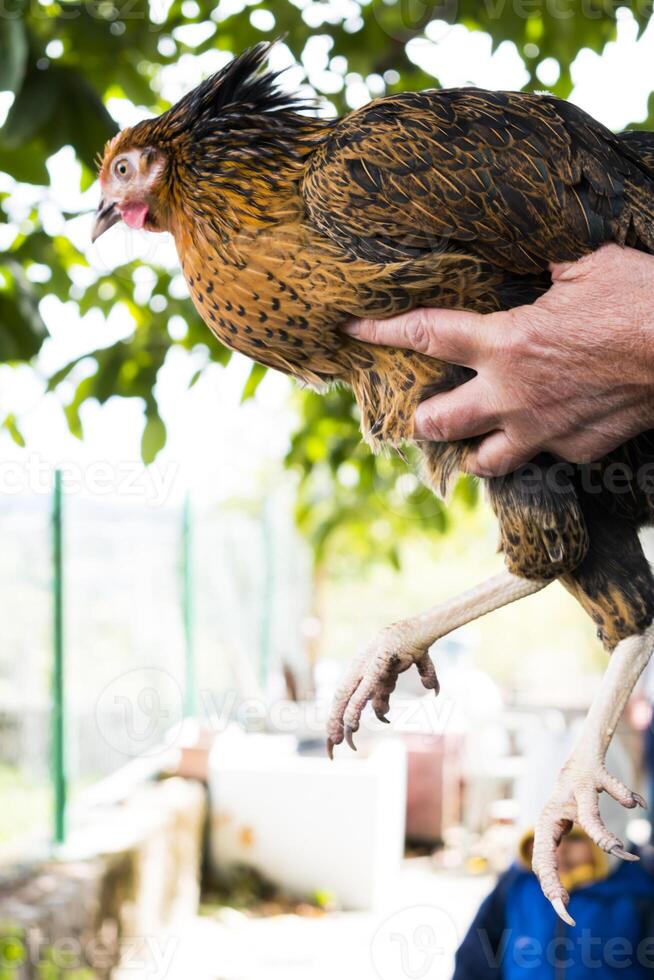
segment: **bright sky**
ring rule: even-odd
[[[256,492],[261,468],[281,459],[293,417],[287,405],[288,381],[271,372],[253,401],[240,407],[240,391],[250,365],[238,355],[226,370],[213,366],[189,392],[187,385],[198,364],[192,355],[173,350],[161,374],[157,393],[170,438],[158,464],[170,474],[177,473],[171,498],[178,499],[188,486],[214,499],[236,493]],[[62,305],[53,299],[44,303],[43,314],[53,337],[46,343],[37,368],[0,368],[0,418],[10,410],[17,413],[28,442],[27,450],[18,449],[6,434],[0,434],[1,459],[26,464],[36,458],[53,463],[64,461],[82,468],[101,460],[118,474],[126,464],[138,465],[143,416],[139,401],[114,399],[102,407],[90,403],[82,410],[86,436],[83,444],[69,435],[55,395],[44,395],[43,373],[80,354],[130,334],[129,316],[118,307],[106,321],[96,312],[79,319],[73,303]],[[89,245],[90,214],[65,222],[61,211],[94,208],[99,195],[95,186],[82,196],[78,192],[77,166],[71,149],[63,149],[50,162],[52,185],[48,191],[0,184],[0,189],[13,190],[9,212],[15,223],[0,226],[0,250],[8,244],[31,207],[37,202],[47,231],[64,231],[86,254],[98,274],[112,268],[126,257],[141,257],[145,264],[137,279],[143,303],[150,299],[148,260],[175,265],[174,247],[166,237],[135,232],[118,225],[93,247]],[[654,22],[639,40],[631,13],[621,10],[617,42],[609,44],[600,56],[584,49],[573,64],[574,100],[614,130],[646,117],[654,60]],[[435,21],[427,30],[427,40],[411,42],[410,57],[424,69],[437,73],[444,86],[472,84],[490,88],[519,88],[527,78],[523,63],[513,43],[503,43],[491,54],[491,37]],[[347,74],[341,58],[330,61],[327,41],[316,38],[306,61],[309,79],[334,92],[346,84],[348,102],[354,107],[368,100],[380,81]],[[188,55],[161,73],[162,92],[173,100],[223,63],[224,53],[210,51],[196,58]],[[109,105],[121,125],[130,124],[146,113],[119,99]],[[558,68],[553,61],[543,66],[543,84],[554,82]],[[279,68],[289,63],[290,54],[282,44],[274,53]],[[289,74],[288,84],[298,85],[304,76],[300,68]],[[315,15],[312,3],[299,3],[307,20]],[[0,93],[0,122],[11,101]],[[80,269],[80,287],[88,272]],[[349,7],[357,8],[350,0],[341,0]],[[21,484],[14,471],[11,481]],[[186,289],[180,277],[179,290]]]

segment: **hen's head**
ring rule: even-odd
[[[271,176],[275,174],[278,156],[294,151],[292,137],[300,127],[307,128],[311,121],[296,112],[307,107],[304,101],[279,89],[276,84],[278,73],[261,71],[272,45],[262,42],[244,53],[202,83],[159,117],[143,121],[121,132],[106,145],[99,173],[102,196],[92,232],[93,241],[122,218],[129,227],[156,231],[171,230],[171,215],[184,207],[184,198],[199,187],[208,192],[222,185],[233,189],[252,172],[252,160],[258,156],[267,163]]]
[[[166,176],[169,170],[169,157],[164,148],[153,145],[140,146],[132,128],[123,131],[107,144],[99,175],[102,197],[95,219],[92,235],[92,242],[121,219],[131,228],[161,231],[166,229]]]

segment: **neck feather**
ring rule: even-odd
[[[190,221],[222,234],[237,232],[245,226],[267,226],[288,218],[299,203],[299,183],[304,173],[307,157],[327,136],[333,125],[332,121],[301,116],[292,112],[277,112],[245,117],[241,115],[225,116],[220,125],[191,133],[175,147],[169,190],[173,215],[182,223]]]

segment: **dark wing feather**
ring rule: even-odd
[[[550,96],[462,89],[414,93],[378,100],[343,119],[311,157],[302,188],[310,220],[319,230],[356,256],[379,262],[391,262],[431,250],[460,252],[479,257],[514,274],[541,273],[550,261],[572,260],[610,240],[654,251],[654,171],[638,154],[639,146],[613,134],[577,107]]]
[[[620,134],[621,140],[646,163],[646,164],[654,173],[654,133],[643,131],[629,130]]]

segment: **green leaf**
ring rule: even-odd
[[[47,334],[47,330],[38,310],[38,298],[30,284],[24,278],[20,267],[14,270],[6,265],[4,271],[10,280],[8,288],[0,290],[0,361],[5,362],[27,361],[37,354]]]
[[[11,151],[23,147],[33,139],[42,139],[48,156],[66,145],[71,144],[87,170],[93,172],[95,168],[95,157],[118,129],[98,95],[81,72],[60,66],[48,70],[32,69],[12,106],[0,135],[0,149]]]
[[[0,130],[0,171],[8,174],[17,181],[32,184],[42,185],[47,184],[49,179],[46,166],[47,152],[44,142],[38,139],[17,148],[9,148],[3,145]]]
[[[8,414],[1,425],[8,432],[15,443],[21,447],[25,447],[25,440],[19,428],[14,414]]]
[[[95,160],[98,153],[102,153],[105,143],[117,133],[118,127],[104,106],[100,97],[81,72],[62,69],[59,75],[60,96],[56,120],[51,120],[49,131],[51,146],[53,151],[68,143],[73,146],[78,157],[87,168],[94,173],[96,168]]]
[[[245,402],[253,397],[267,372],[267,368],[259,363],[255,362],[252,366],[249,374],[244,386],[241,398],[241,403]]]
[[[141,443],[141,455],[144,463],[148,465],[153,462],[160,450],[164,447],[166,440],[166,428],[156,409],[153,407],[147,417]]]
[[[474,477],[466,476],[462,476],[458,481],[454,490],[453,499],[459,500],[472,509],[478,502],[480,497],[478,481]]]
[[[21,89],[11,107],[0,135],[3,146],[9,149],[16,149],[37,136],[54,112],[59,99],[59,87],[56,73],[52,72],[40,71],[35,68],[29,72]]]
[[[96,172],[83,163],[81,168],[80,185],[80,191],[83,192],[89,189],[95,181],[97,176]]]
[[[25,73],[28,54],[28,46],[25,28],[22,19],[5,11],[4,15],[0,21],[0,91],[11,91],[15,93],[20,89]]]
[[[79,412],[79,403],[76,401],[64,407],[64,412],[68,427],[72,435],[81,440],[83,437],[83,429],[81,419]]]

